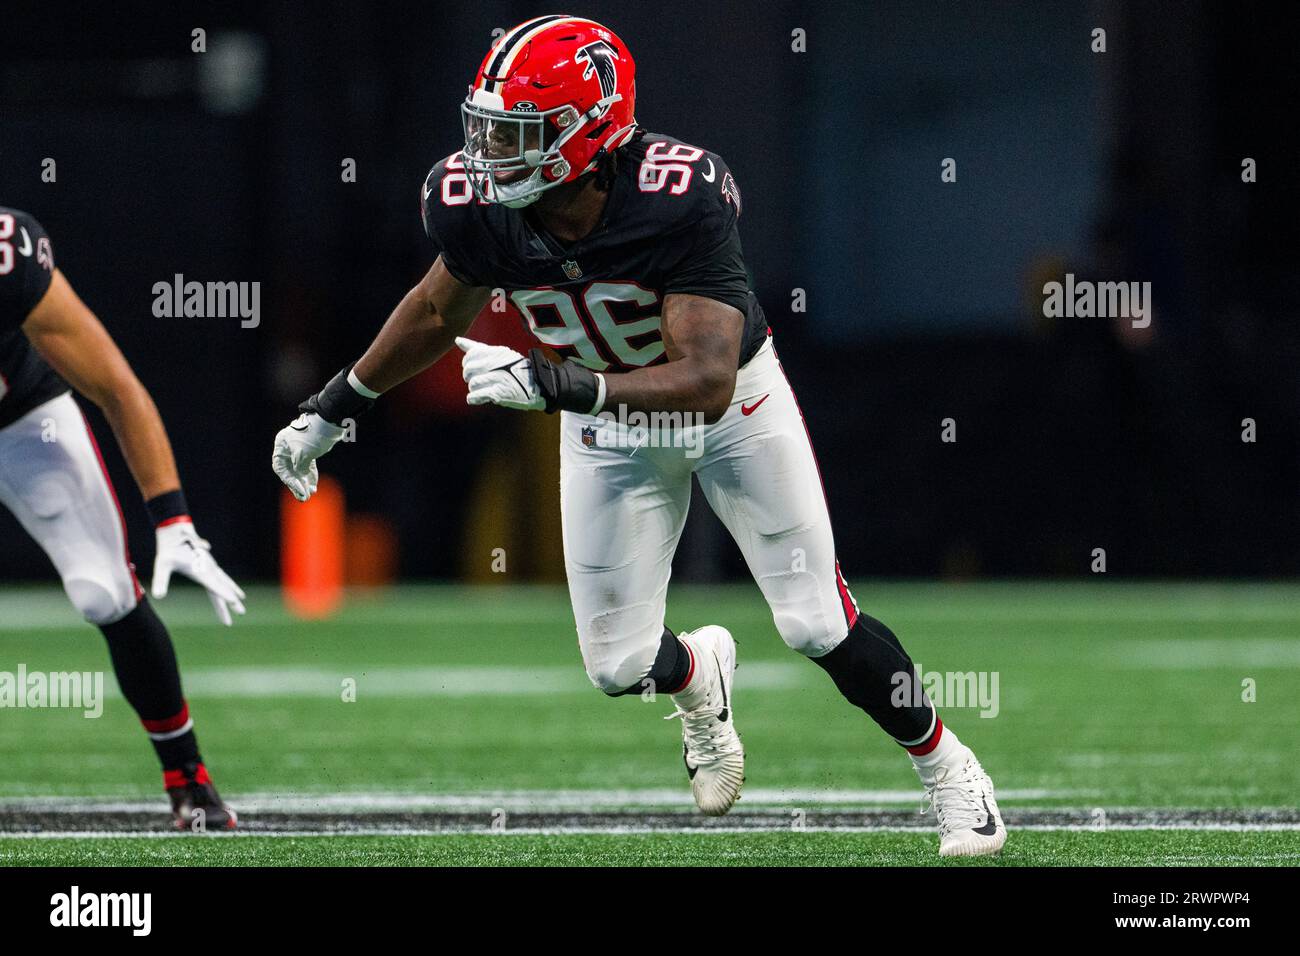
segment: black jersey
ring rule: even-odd
[[[68,390],[68,386],[34,350],[22,329],[25,320],[47,291],[52,280],[54,265],[51,243],[43,227],[32,216],[17,210],[0,207],[0,428],[8,425],[38,405]]]
[[[503,289],[525,318],[536,339],[596,371],[621,371],[667,362],[660,330],[662,303],[668,293],[687,293],[719,300],[738,309],[746,318],[739,363],[743,366],[759,350],[769,330],[761,307],[750,289],[739,238],[740,192],[726,164],[715,154],[658,134],[644,134],[619,151],[619,162],[602,221],[588,236],[567,245],[549,234],[524,210],[476,200],[458,153],[433,166],[421,191],[425,231],[438,247],[447,268],[458,281],[475,286]]]

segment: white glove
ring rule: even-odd
[[[306,501],[316,491],[318,483],[318,469],[315,460],[327,452],[346,434],[346,428],[328,422],[315,413],[304,413],[276,434],[272,460],[273,470],[299,501]]]
[[[246,612],[242,600],[246,595],[221,568],[211,556],[209,543],[198,536],[192,523],[188,520],[175,522],[161,526],[156,530],[156,555],[152,586],[152,596],[160,600],[166,596],[172,572],[179,572],[204,587],[219,619],[228,627],[232,624],[231,609],[242,616]]]
[[[505,346],[489,345],[458,336],[454,343],[465,353],[462,360],[463,378],[469,386],[467,404],[474,405],[492,403],[510,408],[525,410],[543,410],[546,404],[536,384],[531,363],[528,358]]]

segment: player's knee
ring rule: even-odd
[[[66,594],[73,605],[89,623],[99,625],[113,623],[130,613],[137,603],[134,587],[124,588],[116,584],[85,577],[68,576],[63,582]]]
[[[844,636],[844,626],[828,626],[824,616],[819,613],[811,615],[802,609],[773,613],[774,622],[785,644],[803,656],[814,658],[822,656],[830,651]]]
[[[796,652],[809,657],[819,657],[830,651],[844,637],[845,625],[842,619],[827,614],[820,581],[812,572],[805,570],[782,572],[765,576],[758,582],[772,612],[774,623],[784,643]]]
[[[655,649],[651,649],[649,653],[636,652],[620,658],[604,660],[598,663],[590,663],[586,665],[587,674],[595,687],[610,696],[617,696],[629,692],[639,692],[643,689],[641,685],[654,663]]]
[[[594,686],[608,694],[619,694],[630,689],[637,689],[638,684],[651,670],[658,652],[663,631],[662,615],[649,604],[639,604],[594,615],[579,632],[586,671]]]

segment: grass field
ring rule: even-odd
[[[712,622],[728,626],[741,642],[734,710],[748,753],[746,794],[731,817],[709,822],[693,813],[669,700],[607,699],[591,687],[582,670],[565,593],[550,588],[408,588],[355,597],[329,622],[304,623],[287,616],[272,589],[252,592],[248,616],[228,631],[210,622],[207,604],[189,588],[159,606],[175,635],[204,757],[224,795],[242,814],[239,836],[170,835],[153,754],[107,671],[108,702],[97,720],[72,710],[0,709],[0,864],[673,864],[924,865],[940,863],[911,765],[865,716],[844,704],[822,671],[784,649],[755,588],[674,589],[667,623],[678,630]],[[943,585],[863,582],[854,589],[861,605],[894,628],[923,669],[998,673],[997,716],[981,719],[978,707],[944,707],[945,720],[978,754],[997,785],[1012,836],[998,864],[1299,864],[1300,860],[1300,679],[1300,585],[1092,583]],[[0,590],[0,671],[107,670],[107,656],[98,633],[77,621],[57,589]],[[1257,700],[1243,702],[1243,681],[1253,681]],[[347,681],[355,681],[355,701],[344,701]]]

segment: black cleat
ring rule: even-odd
[[[237,824],[237,814],[221,800],[203,764],[191,763],[179,769],[164,771],[165,786],[171,802],[174,823],[177,829],[198,832],[233,830]]]

